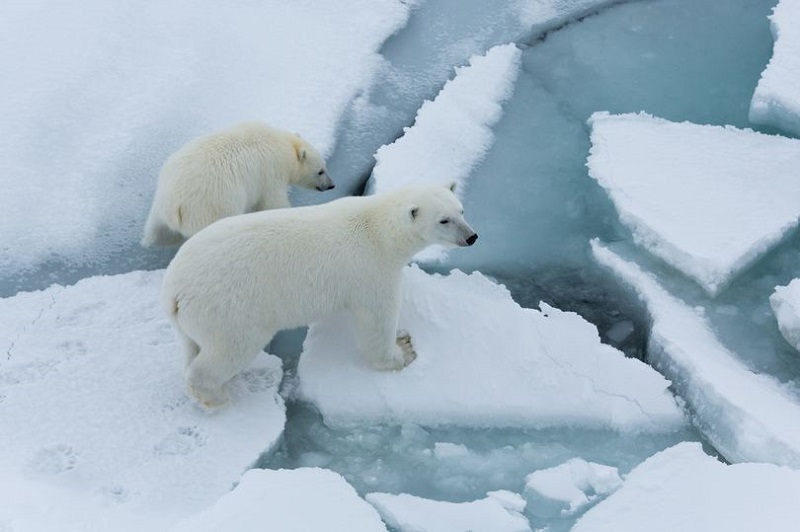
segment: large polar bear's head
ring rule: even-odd
[[[296,174],[292,184],[300,187],[322,191],[328,190],[334,188],[334,183],[328,174],[325,163],[323,158],[317,149],[303,138],[297,135],[295,139],[292,141],[297,159],[299,170]]]
[[[463,206],[454,193],[456,184],[454,183],[446,186],[433,186],[413,187],[409,189],[409,204],[407,212],[408,219],[413,231],[421,240],[430,245],[436,244],[448,247],[463,246],[471,246],[478,238],[477,234],[464,219],[463,212]]]

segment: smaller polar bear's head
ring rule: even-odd
[[[430,245],[436,244],[448,247],[462,246],[472,246],[479,236],[465,220],[463,214],[463,206],[454,193],[456,183],[445,186],[420,187],[414,198],[410,198],[411,204],[407,212],[414,232],[425,242]]]
[[[327,172],[324,160],[318,150],[298,135],[295,141],[293,142],[298,162],[299,169],[292,184],[300,187],[322,191],[333,189],[335,185]]]

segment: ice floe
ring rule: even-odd
[[[162,271],[88,278],[71,287],[54,286],[39,292],[22,293],[0,300],[0,422],[3,431],[0,459],[0,493],[11,493],[0,502],[0,530],[8,523],[37,523],[51,515],[64,519],[59,527],[49,530],[128,530],[159,529],[208,505],[232,487],[241,474],[282,435],[286,413],[277,391],[283,374],[279,358],[265,354],[231,383],[236,407],[207,415],[183,394],[182,352],[158,301]],[[112,516],[129,516],[113,527],[103,525]],[[25,479],[20,488],[16,479]]]
[[[485,156],[493,142],[492,126],[502,117],[502,103],[510,97],[520,67],[521,50],[511,43],[494,47],[481,56],[473,56],[468,66],[457,68],[455,78],[447,82],[434,100],[425,102],[418,110],[414,125],[405,129],[405,134],[393,143],[380,148],[375,155],[376,165],[373,172],[371,190],[378,193],[409,184],[445,184],[456,182],[460,193],[471,171]],[[447,254],[442,247],[431,247],[417,255],[416,260],[427,261],[441,259]]]
[[[474,501],[457,503],[426,499],[406,494],[371,493],[366,496],[366,500],[378,510],[385,522],[399,532],[525,532],[531,531],[528,521],[522,514],[526,504],[524,499],[512,492],[502,490],[488,493],[486,498]]]
[[[800,180],[796,177],[800,164],[800,141],[728,127],[671,122],[642,113],[617,115],[600,112],[590,118],[592,148],[587,163],[590,175],[609,193],[623,223],[630,228],[637,243],[698,282],[710,295],[715,295],[736,275],[772,248],[796,226],[800,217],[800,204],[794,200],[800,196]]]
[[[800,351],[800,279],[794,279],[786,286],[777,286],[769,298],[769,302],[777,321],[781,333],[788,343],[793,346],[796,350]]]
[[[590,462],[577,457],[557,466],[533,472],[526,477],[525,495],[532,513],[543,518],[574,514],[589,504],[616,491],[622,484],[622,480],[616,467]]]
[[[723,531],[728,532],[750,532],[754,530],[787,531],[796,529],[800,516],[800,508],[796,502],[800,487],[800,471],[768,464],[756,464],[752,463],[727,465],[704,453],[699,443],[684,442],[667,449],[651,457],[630,472],[621,489],[588,511],[572,528],[572,532],[670,532],[678,530],[685,532]]]
[[[179,523],[170,532],[260,532],[266,530],[274,530],[282,532],[302,532],[315,531],[338,532],[385,532],[386,528],[376,510],[358,496],[355,490],[341,475],[329,470],[317,468],[301,468],[292,470],[269,470],[253,469],[246,472],[235,489],[223,496],[209,508]]]
[[[399,326],[409,332],[418,357],[410,366],[399,372],[381,372],[371,369],[358,353],[349,316],[342,315],[314,324],[309,330],[298,366],[299,395],[315,404],[329,424],[347,424],[379,421],[415,423],[425,425],[456,425],[486,427],[535,427],[580,425],[626,430],[669,431],[683,426],[683,415],[668,387],[670,383],[642,361],[625,357],[621,352],[600,342],[596,328],[575,313],[564,312],[542,303],[541,310],[521,308],[504,288],[476,272],[470,275],[455,270],[449,276],[431,275],[411,266],[404,273],[405,293]]]
[[[345,2],[313,4],[269,0],[230,8],[213,1],[160,3],[149,7],[111,5],[99,0],[62,2],[56,7],[46,0],[9,4],[0,20],[0,66],[9,73],[0,89],[0,169],[3,181],[0,269],[21,267],[57,256],[80,260],[81,253],[105,254],[136,241],[155,186],[157,171],[169,153],[187,140],[242,120],[264,120],[283,128],[300,132],[327,155],[333,150],[338,122],[354,97],[370,86],[383,61],[378,51],[385,39],[406,24],[410,3],[393,0],[349,0]],[[338,176],[340,186],[347,176]]]
[[[633,288],[645,303],[652,320],[652,330],[649,342],[651,363],[674,382],[676,390],[691,408],[695,424],[724,457],[733,462],[768,462],[800,468],[800,403],[783,384],[769,376],[753,372],[717,339],[702,311],[690,307],[667,292],[648,274],[637,265],[624,259],[597,241],[592,241],[592,249],[596,260]]]
[[[758,83],[750,105],[749,118],[752,123],[776,126],[795,135],[800,135],[800,23],[800,0],[779,0],[770,17],[770,24],[774,40],[773,54]]]

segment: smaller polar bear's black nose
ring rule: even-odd
[[[466,239],[466,243],[470,246],[473,245],[478,238],[478,235],[475,233],[474,232],[471,236]]]

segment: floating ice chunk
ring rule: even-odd
[[[371,493],[366,496],[367,501],[373,505],[387,524],[401,532],[531,532],[527,519],[521,513],[525,507],[525,501],[517,494],[506,491],[489,492],[486,498],[474,501],[459,503],[430,500],[406,494]]]
[[[526,477],[525,493],[532,513],[545,518],[573,514],[588,504],[617,490],[623,483],[616,467],[589,462],[579,458],[575,458],[555,467],[533,472]]]
[[[476,273],[469,275],[454,270],[449,276],[429,275],[414,266],[404,270],[405,293],[399,326],[409,331],[418,357],[411,365],[399,372],[382,372],[372,369],[358,352],[349,316],[341,315],[318,323],[310,327],[298,366],[300,396],[316,404],[327,423],[338,424],[379,421],[408,422],[426,425],[455,425],[489,427],[531,427],[585,425],[623,430],[669,431],[684,425],[683,414],[668,389],[669,382],[647,365],[601,342],[595,327],[574,313],[564,312],[541,303],[542,311],[520,308],[505,288]]]
[[[588,160],[589,173],[608,193],[615,205],[622,222],[630,228],[637,243],[698,282],[712,296],[719,292],[729,280],[769,250],[797,225],[800,214],[800,184],[796,170],[800,165],[800,141],[736,128],[671,122],[643,114],[610,115],[602,111],[590,117],[592,149]]]
[[[781,0],[774,9],[770,19],[771,30],[775,41],[772,58],[762,74],[752,99],[749,114],[750,121],[754,123],[772,125],[799,136],[800,134],[800,63],[800,1],[796,0]]]
[[[183,355],[159,302],[162,271],[89,278],[70,287],[53,286],[41,292],[23,293],[0,301],[0,424],[3,433],[0,457],[0,490],[13,490],[13,476],[25,476],[31,485],[42,485],[41,499],[36,500],[31,489],[19,511],[66,513],[55,505],[82,498],[99,500],[86,506],[105,510],[108,514],[76,513],[82,524],[73,529],[117,529],[99,525],[118,512],[135,513],[159,523],[158,529],[215,501],[282,433],[286,413],[277,389],[283,375],[279,358],[264,353],[255,364],[232,382],[231,390],[235,406],[209,416],[184,395],[181,368]],[[49,498],[50,485],[70,490],[70,498]],[[32,518],[12,508],[4,512],[21,521]]]
[[[631,471],[620,490],[588,511],[572,528],[572,532],[696,532],[718,531],[733,532],[750,532],[754,530],[788,531],[796,529],[800,518],[800,508],[797,504],[797,495],[800,491],[800,471],[768,464],[742,464],[726,465],[704,453],[699,443],[684,442],[656,454]]]
[[[754,373],[738,360],[736,356],[721,344],[702,315],[666,292],[653,278],[631,262],[627,262],[595,240],[591,246],[597,262],[613,271],[624,283],[634,288],[646,305],[653,321],[650,341],[650,356],[654,365],[672,380],[678,392],[689,404],[694,413],[694,422],[727,460],[734,462],[755,461],[800,467],[800,403],[786,391],[781,383],[765,375]]]
[[[222,497],[211,507],[181,522],[173,528],[171,532],[260,532],[266,530],[289,532],[324,531],[329,532],[385,532],[386,528],[375,509],[358,496],[354,488],[339,474],[329,470],[317,468],[300,468],[292,470],[265,470],[255,469],[247,471],[236,488]]]
[[[81,260],[81,253],[107,253],[136,240],[151,198],[160,164],[184,141],[242,120],[262,119],[282,128],[300,132],[327,155],[333,150],[337,124],[353,98],[370,86],[383,61],[378,51],[385,39],[406,23],[411,3],[392,0],[359,0],[314,4],[268,0],[230,8],[210,0],[169,2],[150,5],[111,6],[101,0],[67,1],[54,8],[48,0],[34,0],[6,5],[0,18],[0,66],[9,73],[0,88],[0,169],[3,180],[0,269],[30,265],[53,255]],[[341,185],[347,176],[334,176]]]
[[[404,135],[392,144],[381,147],[375,155],[376,162],[371,183],[372,192],[379,193],[410,184],[447,184],[456,182],[461,190],[470,172],[485,156],[493,142],[492,126],[502,117],[502,103],[510,97],[520,67],[521,51],[513,43],[492,48],[485,55],[472,57],[468,66],[457,68],[455,78],[447,82],[434,100],[425,102],[418,111],[414,125],[406,129]],[[442,259],[447,255],[443,247],[432,247],[417,255],[417,260],[427,261]]]
[[[800,279],[794,279],[786,286],[777,286],[769,299],[770,304],[777,320],[780,332],[789,343],[800,352]]]

